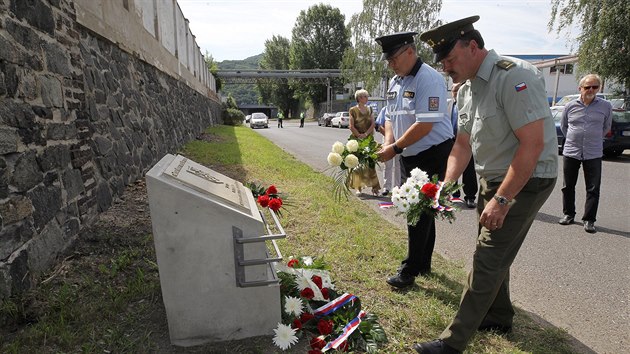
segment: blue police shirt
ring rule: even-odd
[[[450,112],[447,112],[446,85],[445,79],[434,69],[418,60],[410,74],[404,77],[394,76],[390,81],[388,92],[385,119],[391,123],[395,140],[399,138],[415,123],[433,123],[431,131],[424,137],[404,149],[402,156],[413,156],[447,140],[453,138],[453,129],[450,118]]]

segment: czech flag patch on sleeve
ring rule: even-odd
[[[524,82],[517,84],[515,87],[516,92],[520,92],[528,88],[527,87],[527,86],[525,82]]]

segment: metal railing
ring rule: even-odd
[[[267,230],[267,234],[258,236],[248,237],[243,237],[242,230],[234,226],[233,227],[234,258],[236,273],[236,283],[238,287],[249,287],[264,286],[274,284],[278,284],[279,280],[276,275],[272,263],[278,262],[282,260],[282,255],[275,240],[278,239],[286,238],[286,234],[280,223],[276,213],[269,209],[278,233],[272,233],[272,229],[261,211],[260,214]],[[251,259],[245,260],[244,244],[266,242],[271,240],[276,257],[270,257],[268,249],[266,252],[266,258]],[[267,280],[247,281],[245,273],[245,267],[259,265],[263,265],[267,264],[269,268],[268,271],[271,275],[271,279]]]

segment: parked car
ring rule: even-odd
[[[349,121],[350,115],[349,117],[349,112],[337,112],[333,118],[331,120],[331,127],[336,127],[340,128],[345,127],[349,127]]]
[[[251,115],[246,115],[245,118],[245,123],[249,123],[251,118]]]
[[[554,106],[549,109],[551,109],[552,115],[555,125],[558,144],[558,154],[562,154],[565,138],[564,134],[562,133],[560,123],[561,125],[562,113],[565,107],[561,106]]]
[[[625,99],[621,98],[613,98],[615,99],[610,99],[610,101],[614,110],[623,110],[627,111],[630,110],[630,105],[629,107]]]
[[[318,125],[321,126],[327,127],[331,125],[331,122],[332,118],[336,115],[333,113],[324,113],[318,120]]]
[[[250,123],[250,127],[253,128],[259,127],[268,128],[268,118],[266,114],[258,112],[251,114]]]
[[[612,115],[613,113],[611,130],[604,136],[604,148],[603,152],[606,157],[616,157],[622,154],[625,149],[630,149],[630,111],[626,110],[620,110],[614,109]]]

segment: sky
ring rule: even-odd
[[[241,60],[264,52],[264,42],[275,34],[290,39],[293,26],[301,10],[307,10],[310,6],[320,3],[328,4],[339,9],[346,16],[346,25],[353,14],[361,12],[363,0],[321,0],[317,1],[305,0],[177,0],[184,15],[188,20],[191,30],[204,55],[207,51],[216,61],[233,60]],[[570,54],[572,50],[565,33],[558,35],[554,30],[550,34],[546,26],[550,19],[551,0],[443,0],[440,16],[444,23],[475,15],[482,17],[474,25],[481,33],[488,49],[495,49],[500,55],[534,54]]]

